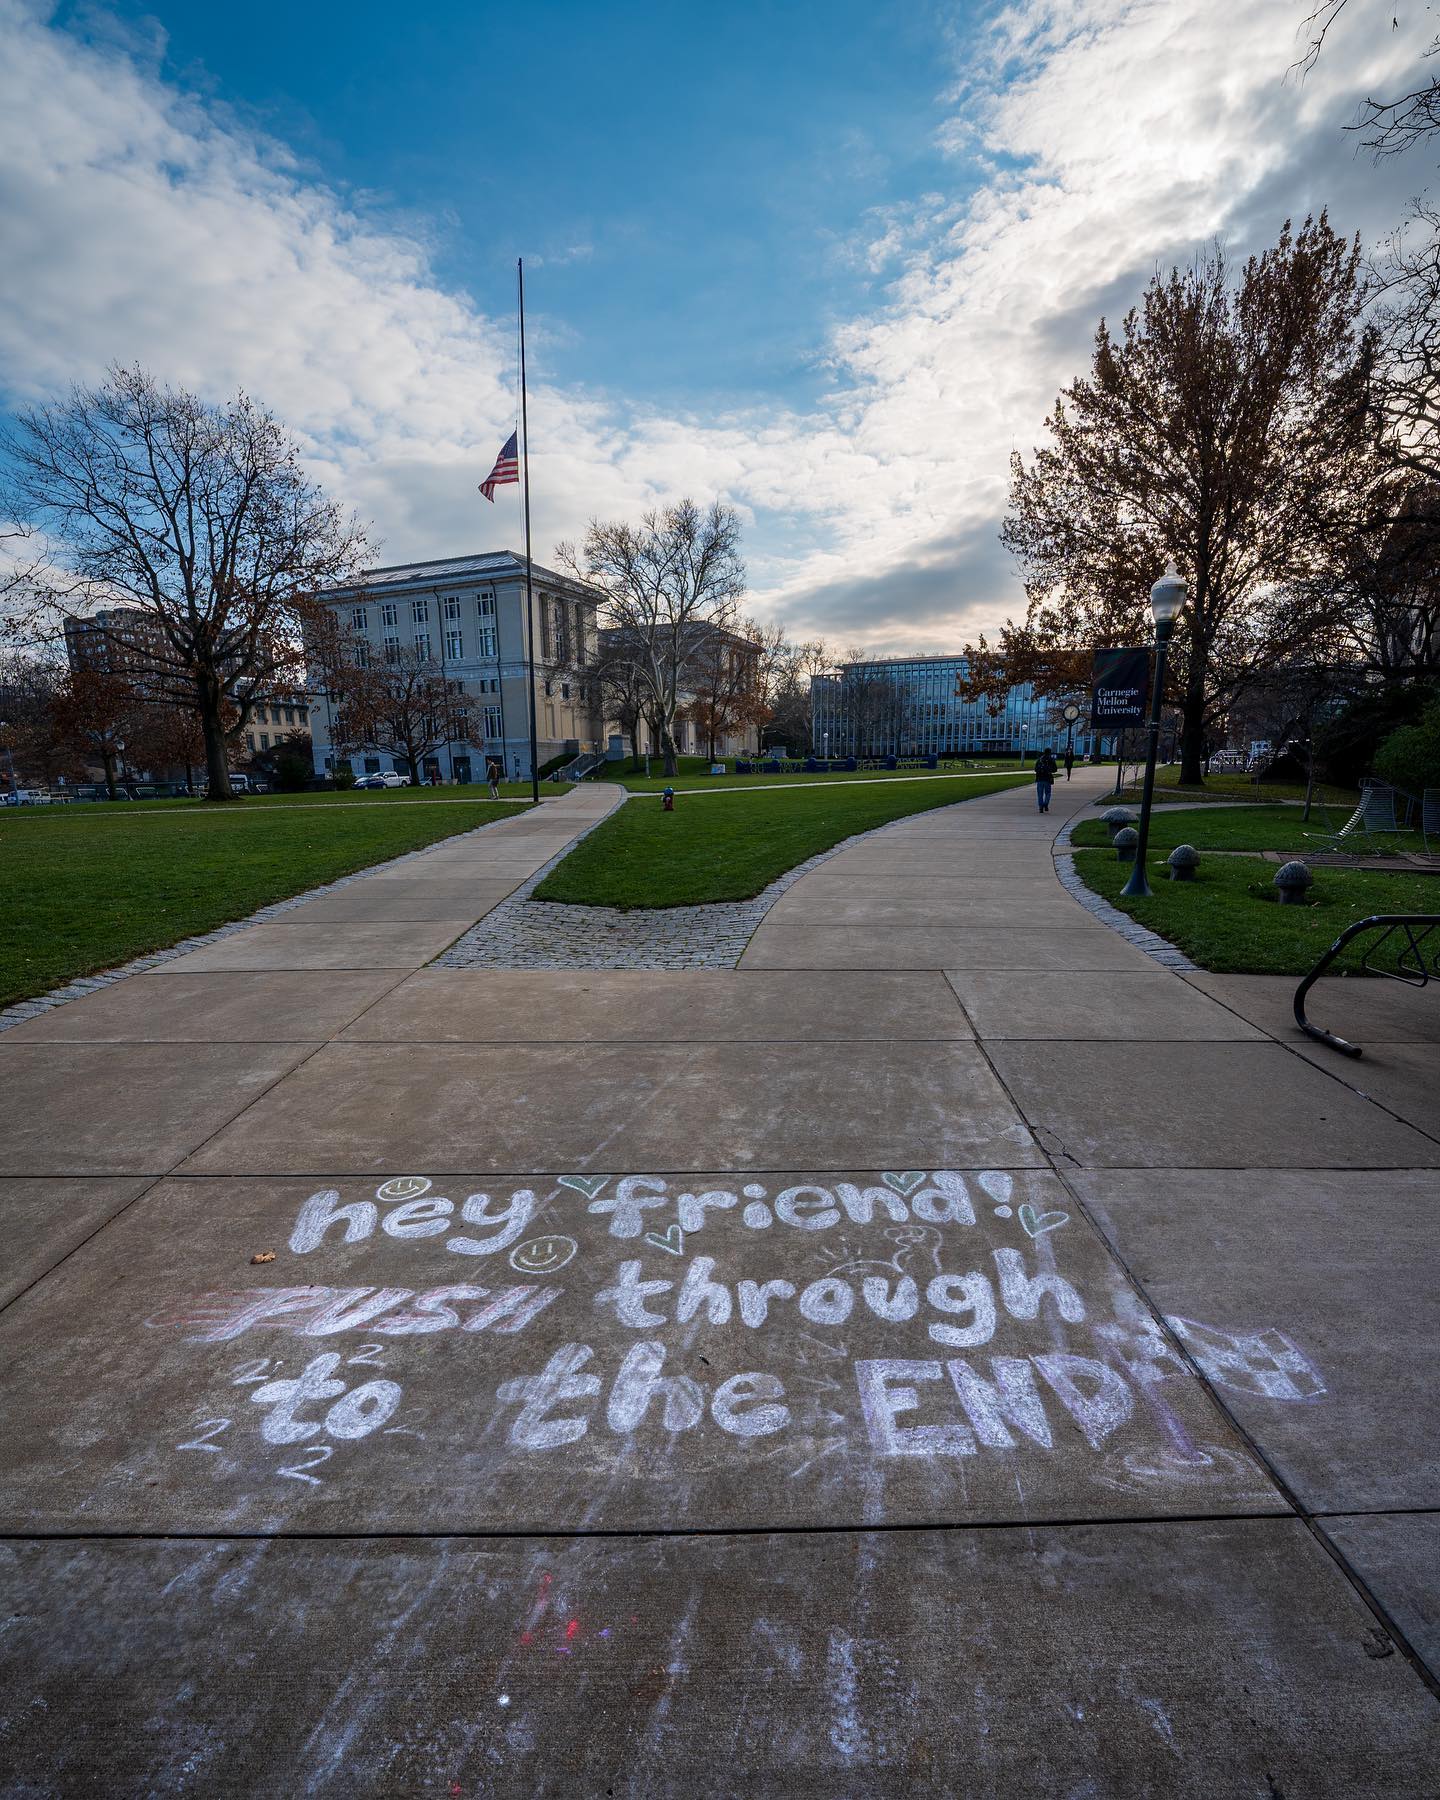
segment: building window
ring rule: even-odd
[[[367,669],[371,666],[369,645],[362,640],[354,645],[354,660],[356,668]]]
[[[470,725],[468,708],[457,708],[453,716],[454,736],[460,741],[468,741]]]
[[[493,657],[496,653],[496,635],[494,626],[480,625],[479,630],[479,655],[483,657]]]
[[[461,619],[461,601],[459,597],[449,596],[444,599],[444,618],[447,623],[458,623]]]
[[[395,628],[398,624],[398,612],[395,603],[384,603],[381,607],[381,620],[382,628]]]
[[[454,661],[463,660],[463,636],[459,627],[447,628],[445,635],[445,652],[447,659]]]
[[[247,733],[246,738],[247,747],[252,754],[256,751],[256,739],[254,733]]]
[[[270,746],[270,739],[268,733],[260,733],[260,747],[262,751],[267,750]]]
[[[502,734],[502,716],[500,706],[487,706],[483,709],[484,723],[484,735],[487,740],[500,738]]]
[[[412,601],[412,617],[414,623],[421,624],[428,623],[428,600],[419,599]]]
[[[295,710],[293,706],[286,706],[285,710],[286,722],[289,726],[295,724]]]
[[[478,599],[478,609],[480,617],[493,617],[495,613],[495,599],[492,593],[487,592],[481,594]]]
[[[384,656],[387,664],[399,663],[401,652],[400,640],[398,636],[387,635],[384,639]]]
[[[561,689],[561,698],[568,701],[571,697],[571,684],[567,682],[563,682]]]
[[[544,684],[544,692],[547,697],[553,696],[553,682],[547,679]]]
[[[424,661],[429,661],[431,656],[431,642],[429,632],[425,631],[415,633],[415,649],[417,656]]]
[[[299,722],[303,726],[308,724],[308,715],[309,709],[305,706],[301,706],[297,708],[299,716]]]
[[[540,626],[540,652],[543,659],[547,661],[552,660],[552,637],[550,603],[549,597],[543,594],[539,598]]]
[[[353,608],[350,615],[350,623],[352,631],[364,633],[367,629],[367,613],[365,607]]]

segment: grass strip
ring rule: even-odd
[[[743,791],[717,796],[701,804],[679,800],[672,814],[647,797],[629,801],[581,841],[535,891],[535,899],[582,905],[606,905],[628,910],[733,901],[753,897],[786,871],[851,836],[896,819],[1032,782],[1030,777],[1012,774],[893,784],[857,784],[829,789],[812,787],[767,795],[761,803],[747,804]]]
[[[1208,849],[1281,851],[1304,857],[1327,853],[1336,847],[1318,817],[1306,824],[1298,807],[1281,805],[1262,806],[1246,805],[1151,813],[1150,851],[1166,854],[1179,843],[1188,843],[1200,850]],[[1388,833],[1373,846],[1362,835],[1353,842],[1354,853],[1363,856],[1403,849],[1423,849],[1420,833]],[[1101,819],[1084,819],[1072,828],[1072,843],[1078,847],[1108,846],[1109,831]]]
[[[0,942],[0,1006],[43,993],[74,977],[95,973],[253,913],[258,908],[499,818],[530,810],[528,806],[391,806],[260,811],[248,804],[224,808],[197,807],[186,816],[152,828],[123,806],[7,810],[0,818],[0,915],[6,923]]]
[[[1215,857],[1202,862],[1192,883],[1171,882],[1162,858],[1148,869],[1153,892],[1151,899],[1122,899],[1121,890],[1131,871],[1110,852],[1084,849],[1074,856],[1075,867],[1087,886],[1174,945],[1207,971],[1303,976],[1348,925],[1375,913],[1440,912],[1440,878],[1425,874],[1321,868],[1313,870],[1314,882],[1304,906],[1280,906],[1272,883],[1277,865],[1253,857]],[[1364,944],[1349,949],[1334,966],[1337,971],[1359,971]],[[1392,967],[1399,947],[1393,942],[1379,960],[1382,967]]]

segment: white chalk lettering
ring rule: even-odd
[[[297,1328],[301,1335],[312,1336],[329,1335],[368,1326],[370,1322],[400,1303],[411,1298],[412,1290],[401,1288],[383,1288],[376,1290],[362,1289],[336,1290],[334,1298],[319,1310],[313,1319]]]
[[[1189,1350],[1206,1377],[1223,1387],[1282,1400],[1307,1399],[1325,1392],[1323,1381],[1305,1356],[1281,1333],[1274,1329],[1252,1334],[1234,1334],[1173,1316],[1168,1322]]]
[[[723,1190],[712,1190],[698,1194],[682,1192],[677,1201],[679,1226],[684,1233],[701,1229],[705,1221],[704,1214],[707,1209],[726,1210],[737,1205],[737,1197],[734,1193]]]
[[[943,1372],[939,1362],[902,1359],[857,1360],[854,1365],[861,1406],[873,1449],[886,1456],[970,1455],[977,1451],[972,1433],[957,1423],[903,1427],[895,1423],[899,1414],[918,1410],[920,1402],[914,1383],[942,1380]]]
[[[836,1277],[826,1277],[809,1284],[800,1296],[799,1309],[803,1317],[815,1324],[842,1324],[849,1316],[854,1306],[854,1293],[848,1283]]]
[[[409,1307],[402,1307],[374,1325],[373,1330],[379,1335],[396,1336],[429,1333],[457,1328],[461,1317],[450,1302],[485,1298],[489,1290],[478,1286],[457,1284],[428,1290],[417,1294]]]
[[[1047,1353],[1033,1359],[1042,1376],[1075,1420],[1092,1448],[1097,1448],[1129,1418],[1133,1409],[1133,1397],[1129,1386],[1116,1371],[1098,1360],[1069,1354]],[[1087,1394],[1079,1384],[1083,1381],[1094,1382],[1094,1391]]]
[[[447,1220],[453,1212],[452,1202],[439,1196],[408,1201],[386,1213],[382,1221],[382,1230],[390,1236],[402,1239],[424,1238],[441,1234],[447,1229]]]
[[[889,1322],[904,1322],[913,1318],[918,1310],[918,1289],[914,1279],[906,1275],[898,1277],[892,1297],[888,1280],[882,1276],[868,1276],[862,1280],[862,1294],[866,1304],[875,1315]]]
[[[711,1415],[722,1429],[737,1436],[756,1437],[771,1435],[783,1429],[790,1419],[790,1409],[782,1404],[747,1404],[754,1401],[769,1402],[780,1401],[784,1395],[784,1385],[772,1374],[753,1372],[734,1375],[718,1387],[711,1403]],[[747,1406],[745,1411],[738,1410],[742,1404]]]
[[[728,1288],[709,1279],[715,1264],[713,1257],[700,1256],[692,1261],[679,1293],[675,1316],[678,1323],[687,1323],[704,1304],[708,1322],[715,1325],[725,1324],[731,1316],[732,1302]]]
[[[784,1190],[775,1197],[774,1208],[777,1216],[790,1225],[809,1231],[827,1230],[839,1223],[841,1214],[834,1204],[834,1198],[828,1189],[809,1185],[799,1185]]]
[[[961,1176],[949,1171],[934,1171],[931,1184],[912,1195],[910,1203],[916,1216],[932,1224],[952,1222],[973,1225],[976,1219],[966,1184]]]
[[[1086,1315],[1082,1300],[1072,1285],[1054,1271],[1042,1271],[1033,1276],[1026,1272],[1022,1252],[1003,1247],[992,1253],[999,1272],[1001,1299],[1008,1313],[1013,1317],[1030,1320],[1037,1316],[1041,1301],[1047,1294],[1051,1296],[1062,1319],[1070,1323],[1082,1323]]]
[[[1036,1444],[1048,1449],[1052,1446],[1052,1437],[1029,1362],[1025,1359],[999,1356],[990,1359],[992,1379],[987,1382],[962,1359],[947,1360],[946,1367],[978,1441],[989,1448],[1014,1449],[1015,1440],[1007,1426],[1014,1426]]]
[[[797,1291],[794,1284],[784,1280],[772,1280],[759,1283],[746,1279],[738,1283],[737,1290],[741,1319],[748,1327],[757,1328],[765,1322],[770,1299],[792,1299]]]
[[[316,1192],[302,1206],[289,1240],[290,1251],[300,1254],[311,1252],[321,1244],[328,1229],[339,1220],[344,1222],[343,1242],[348,1244],[364,1239],[374,1231],[379,1211],[373,1202],[363,1201],[341,1205],[339,1191],[331,1189]]]
[[[634,1327],[651,1326],[668,1322],[665,1314],[651,1311],[645,1303],[648,1296],[668,1291],[674,1284],[665,1279],[641,1280],[642,1263],[638,1260],[628,1260],[620,1264],[616,1285],[596,1293],[594,1304],[598,1307],[613,1306],[621,1323]]]
[[[468,1224],[497,1225],[502,1228],[495,1236],[482,1240],[459,1236],[448,1239],[446,1248],[456,1253],[471,1256],[491,1255],[507,1248],[523,1235],[537,1208],[538,1202],[533,1191],[522,1189],[513,1194],[509,1205],[496,1215],[489,1212],[489,1195],[477,1194],[469,1196],[463,1204],[461,1215]]]
[[[877,1204],[896,1222],[907,1222],[909,1215],[906,1205],[888,1186],[881,1186],[860,1188],[850,1183],[837,1183],[834,1192],[847,1216],[857,1224],[869,1224],[872,1218],[874,1209]]]
[[[667,1350],[656,1340],[643,1340],[630,1347],[616,1377],[607,1406],[607,1422],[611,1430],[624,1435],[634,1431],[642,1421],[654,1397],[661,1396],[663,1429],[673,1432],[691,1429],[704,1413],[704,1391],[697,1382],[687,1376],[661,1376]]]
[[[663,1181],[643,1176],[627,1176],[620,1181],[614,1195],[592,1200],[588,1208],[589,1213],[611,1216],[610,1235],[622,1238],[632,1238],[641,1234],[644,1227],[643,1210],[664,1205],[669,1186]]]
[[[953,1315],[973,1314],[973,1322],[964,1328],[932,1322],[928,1328],[929,1337],[951,1347],[970,1347],[988,1342],[995,1332],[996,1312],[991,1282],[983,1274],[973,1272],[963,1276],[943,1275],[933,1278],[926,1287],[926,1299],[936,1310]]]
[[[584,1417],[547,1418],[551,1409],[569,1400],[598,1396],[602,1384],[598,1375],[579,1373],[594,1354],[588,1345],[568,1343],[556,1350],[539,1376],[506,1380],[496,1391],[501,1402],[522,1401],[521,1408],[510,1428],[510,1443],[529,1449],[547,1449],[575,1441],[587,1434],[589,1421]]]
[[[402,1388],[392,1380],[375,1379],[353,1389],[331,1407],[325,1416],[324,1429],[330,1435],[345,1440],[358,1440],[378,1429],[395,1412],[402,1396]]]
[[[508,1335],[519,1332],[533,1318],[562,1294],[564,1290],[556,1287],[509,1286],[498,1291],[466,1321],[462,1329],[468,1332],[490,1331]]]
[[[268,1443],[283,1444],[299,1442],[316,1435],[323,1429],[321,1420],[301,1421],[295,1417],[301,1407],[313,1401],[333,1398],[345,1392],[345,1381],[332,1378],[341,1358],[339,1353],[325,1353],[312,1359],[297,1378],[271,1381],[253,1390],[248,1398],[270,1410],[261,1426],[261,1435]]]

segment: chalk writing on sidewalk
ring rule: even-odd
[[[1051,1177],[1033,1172],[898,1170],[871,1177],[689,1182],[652,1175],[575,1176],[473,1193],[427,1176],[394,1176],[359,1194],[322,1186],[297,1205],[276,1284],[176,1299],[146,1321],[197,1346],[297,1344],[298,1358],[271,1353],[229,1370],[230,1385],[251,1387],[247,1407],[201,1406],[175,1447],[243,1464],[242,1429],[283,1453],[272,1474],[318,1487],[337,1473],[336,1454],[375,1440],[484,1440],[486,1456],[530,1458],[566,1449],[611,1456],[652,1444],[662,1473],[681,1444],[703,1445],[706,1468],[721,1454],[780,1457],[788,1478],[834,1483],[858,1462],[872,1468],[980,1457],[1104,1456],[1110,1483],[1220,1479],[1242,1460],[1204,1440],[1220,1428],[1200,1385],[1281,1403],[1315,1402],[1325,1384],[1301,1349],[1274,1327],[1245,1320],[1238,1329],[1153,1316]],[[294,1277],[343,1254],[346,1272],[377,1256],[383,1283],[298,1282]],[[436,1397],[437,1384],[459,1382],[465,1406]],[[443,1279],[451,1257],[480,1279]],[[408,1373],[418,1342],[435,1347]]]

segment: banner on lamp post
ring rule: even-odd
[[[1150,652],[1147,648],[1096,649],[1093,661],[1091,703],[1091,730],[1116,732],[1143,726],[1147,720],[1150,679]]]

